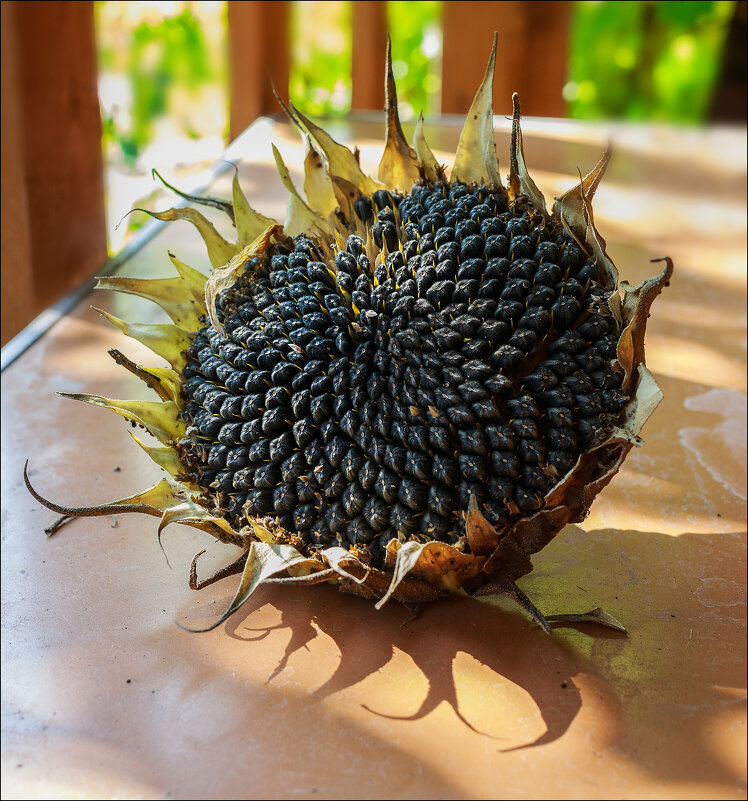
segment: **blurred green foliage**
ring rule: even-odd
[[[609,118],[696,123],[704,120],[719,71],[723,42],[735,5],[734,0],[591,0],[573,3],[568,79],[564,91],[569,116],[580,119]],[[203,4],[222,9],[207,28],[205,10],[195,14],[192,3],[126,3],[96,0],[101,74],[118,76],[127,86],[127,99],[103,113],[105,148],[116,148],[122,163],[132,168],[144,147],[153,139],[156,122],[167,114],[190,137],[202,136],[199,108],[193,116],[177,110],[173,98],[178,92],[181,108],[201,103],[200,90],[225,84],[225,65],[215,28],[226,24],[225,3]],[[289,94],[301,110],[313,116],[344,116],[351,106],[352,4],[349,0],[297,0],[292,3],[291,24],[292,59]],[[440,113],[443,2],[438,0],[390,0],[386,5],[402,119]]]
[[[442,25],[442,2],[431,0],[412,2],[408,0],[390,0],[387,4],[387,21],[392,43],[393,73],[396,78],[401,117],[406,120],[417,116],[422,110],[425,116],[440,113]]]
[[[352,66],[352,3],[341,0],[308,0],[301,2],[291,2],[290,34],[291,38],[291,63],[289,79],[289,94],[293,103],[305,114],[322,117],[340,117],[350,110],[352,86],[351,76]]]
[[[704,121],[719,72],[723,43],[736,3],[723,0],[661,0],[591,1],[574,3],[569,59],[569,80],[564,89],[569,116],[578,119],[613,118],[631,120],[653,120],[692,124]]]
[[[153,187],[141,181],[148,173],[144,160],[170,158],[180,167],[214,160],[227,129],[227,2],[221,0],[95,0],[104,152],[109,170],[131,182],[126,188],[120,179],[109,205],[124,211]],[[735,8],[734,0],[589,0],[573,3],[567,79],[564,89],[568,116],[579,119],[619,119],[697,124],[705,121],[720,68],[724,40]],[[351,0],[294,0],[291,4],[291,55],[289,95],[302,112],[315,117],[343,117],[350,111],[352,90],[352,36],[353,6]],[[411,121],[421,112],[432,117],[441,111],[443,2],[439,0],[388,0],[386,10],[401,117]],[[137,228],[145,219],[136,215],[128,219],[127,228]],[[210,140],[212,150],[199,149]]]
[[[99,63],[102,72],[124,74],[129,85],[130,102],[125,125],[112,113],[103,113],[105,147],[108,141],[116,142],[121,151],[124,164],[133,167],[139,153],[152,140],[155,121],[170,111],[171,94],[177,86],[182,91],[195,92],[207,84],[221,80],[223,76],[222,65],[214,59],[207,45],[201,22],[187,6],[180,12],[172,16],[163,16],[157,21],[141,21],[130,31],[125,32],[129,41],[127,47],[121,48],[121,42],[115,39],[103,43],[99,35]],[[107,0],[97,0],[97,11],[100,16]],[[200,134],[187,126],[186,135],[196,138]]]
[[[175,84],[180,84],[188,89],[195,89],[201,82],[210,80],[216,76],[207,57],[207,50],[200,25],[188,8],[175,17],[165,19],[155,26],[142,23],[133,32],[132,45],[128,52],[127,70],[133,90],[132,129],[122,143],[126,155],[134,155],[150,138],[152,120],[166,113],[169,87]]]
[[[574,3],[569,54],[569,76],[564,91],[569,117],[580,119],[614,118],[632,120],[655,120],[692,124],[704,121],[719,72],[723,44],[735,4],[734,0],[586,0]],[[343,116],[350,110],[351,86],[351,3],[342,1],[298,0],[292,4],[292,27],[293,57],[290,92],[295,103],[306,113],[318,116]],[[391,0],[386,4],[388,28],[392,39],[393,69],[397,82],[402,119],[408,120],[423,111],[426,115],[440,113],[442,1]]]
[[[291,4],[291,41],[292,57],[289,92],[294,104],[305,113],[314,116],[339,117],[347,114],[351,106],[352,82],[352,3],[344,0],[297,0]],[[393,69],[397,82],[401,116],[406,120],[416,116],[422,109],[425,114],[438,114],[440,109],[441,69],[441,20],[442,2],[435,0],[412,2],[387,1],[387,23],[392,41]]]

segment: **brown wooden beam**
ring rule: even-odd
[[[511,114],[511,94],[519,92],[523,114],[537,116],[564,116],[565,111],[562,90],[567,78],[567,58],[569,38],[570,2],[511,0],[472,2],[448,0],[444,3],[443,43],[442,112],[463,114],[467,112],[485,71],[494,30],[499,34],[494,91],[494,111],[498,114]]]
[[[353,4],[352,95],[352,109],[380,110],[384,108],[384,71],[387,34],[386,3],[379,0],[357,0]]]
[[[95,272],[107,258],[100,114],[98,96],[93,4],[90,0],[37,2],[10,0],[2,3],[2,337],[3,344],[46,307],[62,297]]]
[[[233,140],[259,116],[281,111],[271,89],[273,82],[284,99],[288,97],[290,55],[289,38],[289,19],[290,3],[285,0],[229,0],[228,7],[230,70],[230,135]]]

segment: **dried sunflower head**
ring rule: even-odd
[[[508,186],[502,185],[493,137],[491,100],[496,41],[489,65],[467,118],[449,177],[428,148],[420,119],[409,147],[400,126],[389,52],[386,76],[386,142],[376,181],[362,172],[355,155],[294,108],[283,106],[306,140],[305,199],[297,191],[277,150],[274,157],[290,200],[283,225],[254,212],[234,180],[233,202],[217,203],[233,218],[240,240],[230,244],[194,208],[173,209],[153,217],[190,220],[203,235],[214,270],[208,279],[171,256],[179,277],[170,280],[100,279],[99,287],[144,296],[164,307],[173,325],[132,325],[107,314],[108,320],[167,360],[171,368],[139,367],[114,350],[116,360],[144,380],[160,398],[150,403],[81,395],[69,396],[102,406],[144,426],[161,447],[141,445],[169,476],[139,495],[97,507],[67,508],[33,495],[53,510],[73,515],[136,511],[160,516],[159,532],[172,521],[190,525],[243,549],[237,561],[219,573],[244,572],[227,617],[264,581],[310,584],[327,581],[383,604],[390,596],[415,605],[463,588],[472,593],[509,592],[547,625],[512,582],[566,523],[583,520],[594,497],[614,476],[661,396],[644,363],[644,330],[651,303],[671,276],[672,266],[636,288],[621,282],[593,222],[591,200],[608,163],[609,152],[578,185],[556,200],[551,211],[525,168],[518,99],[514,105]],[[199,586],[193,561],[191,586]]]

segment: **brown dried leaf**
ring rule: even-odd
[[[545,619],[550,623],[595,623],[615,630],[626,634],[628,633],[625,627],[618,620],[608,613],[603,608],[599,607],[588,612],[579,614],[565,614],[545,615]]]
[[[666,266],[660,274],[644,281],[634,288],[625,281],[621,282],[621,288],[624,293],[622,303],[622,316],[625,327],[618,342],[618,359],[625,373],[622,391],[627,394],[632,391],[637,369],[640,364],[645,364],[644,337],[650,308],[654,300],[669,283],[673,273],[673,262],[668,256],[652,262],[666,261]]]
[[[357,556],[341,547],[333,546],[322,551],[320,555],[333,571],[340,576],[351,580],[362,585],[366,580],[369,572],[368,566],[363,564]],[[344,567],[348,564],[348,568]]]
[[[494,552],[499,540],[498,533],[480,511],[476,498],[471,494],[465,525],[467,538],[471,552],[476,555],[486,555]]]
[[[436,541],[425,543],[409,541],[400,545],[394,540],[388,544],[387,555],[389,560],[394,553],[394,565],[388,568],[386,559],[385,568],[391,570],[391,579],[386,591],[376,606],[378,610],[392,597],[411,601],[426,600],[433,600],[433,592],[431,598],[425,598],[423,594],[399,592],[405,584],[406,578],[414,581],[413,590],[419,585],[433,586],[438,594],[442,591],[454,591],[460,588],[465,581],[479,573],[486,557],[462,553],[452,546]]]
[[[564,506],[557,506],[553,508],[544,508],[529,518],[519,520],[500,533],[501,538],[498,546],[482,567],[484,573],[491,574],[516,564],[524,562],[529,556],[545,547],[567,523],[569,519],[569,510]]]
[[[513,108],[513,118],[510,151],[510,166],[509,189],[515,198],[520,194],[526,195],[534,206],[547,218],[549,215],[546,207],[545,198],[529,174],[525,161],[520,120],[520,105],[518,96],[515,92],[512,96]]]
[[[278,573],[286,570],[290,567],[306,563],[319,564],[304,556],[291,546],[287,545],[271,545],[261,542],[253,542],[250,547],[240,584],[232,601],[228,608],[219,619],[205,629],[187,629],[196,632],[207,632],[217,627],[244,604],[263,581]]]

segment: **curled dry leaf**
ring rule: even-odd
[[[550,623],[593,623],[607,627],[626,634],[627,630],[619,621],[603,609],[599,607],[588,612],[580,614],[560,614],[546,615],[546,620]]]

